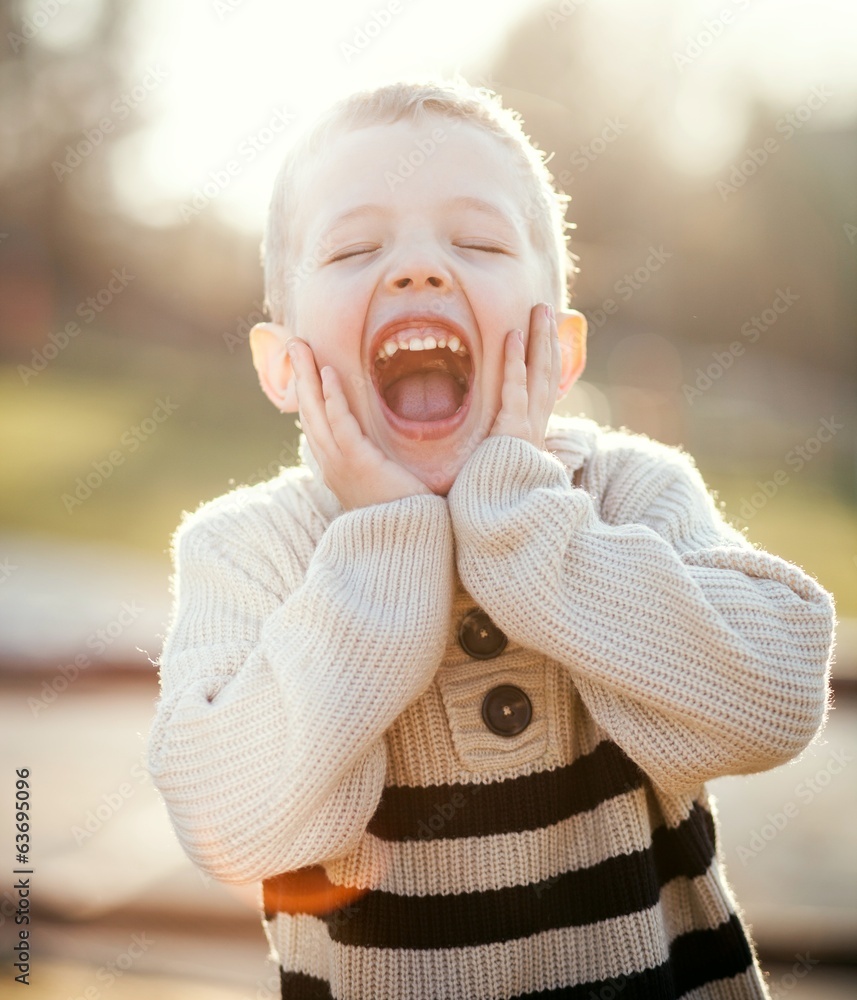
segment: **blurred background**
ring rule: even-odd
[[[156,667],[169,612],[169,539],[183,512],[237,485],[262,481],[296,460],[297,428],[261,396],[250,361],[246,332],[263,314],[259,243],[273,175],[296,131],[340,94],[396,76],[460,73],[520,112],[570,203],[579,268],[573,303],[591,322],[588,370],[563,407],[690,450],[728,518],[762,546],[803,567],[834,593],[841,621],[834,673],[834,703],[826,733],[800,761],[760,776],[716,781],[727,872],[759,944],[774,997],[853,997],[857,986],[856,731],[857,651],[857,364],[857,8],[845,0],[617,0],[325,1],[312,8],[261,0],[30,0],[0,5],[0,432],[4,486],[0,493],[0,729],[4,758],[3,831],[10,831],[14,769],[29,768],[33,804],[31,997],[267,998],[279,995],[252,888],[234,889],[205,879],[185,859],[140,762],[157,692]],[[3,975],[11,983],[16,906],[10,833],[0,884]]]

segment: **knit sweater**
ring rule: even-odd
[[[708,778],[766,770],[794,758],[814,737],[825,717],[834,617],[831,595],[801,569],[755,547],[723,520],[692,459],[681,450],[582,418],[551,418],[545,451],[510,436],[488,437],[468,458],[447,497],[423,494],[344,512],[302,438],[302,464],[264,483],[234,490],[186,517],[174,536],[174,610],[160,662],[161,695],[149,740],[149,768],[187,855],[203,870],[226,883],[262,882],[265,926],[286,998],[505,1000],[516,997],[752,999],[767,996],[753,947],[719,865],[714,807],[704,788]],[[484,612],[475,640],[464,642],[461,628],[475,610]]]

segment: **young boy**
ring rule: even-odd
[[[266,282],[272,321],[253,328],[250,345],[263,390],[280,410],[300,414],[302,465],[205,505],[182,523],[175,537],[175,610],[161,659],[161,698],[149,745],[149,765],[184,848],[197,866],[226,882],[262,882],[266,925],[285,997],[390,998],[656,997],[745,998],[767,996],[754,952],[718,863],[715,826],[706,780],[774,768],[801,753],[824,721],[834,616],[831,596],[799,568],[757,549],[723,521],[690,456],[642,436],[550,413],[584,368],[586,320],[567,307],[564,201],[516,116],[464,82],[389,85],[338,103],[291,153],[277,181],[266,240]]]

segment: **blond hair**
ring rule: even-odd
[[[355,92],[333,104],[289,150],[276,179],[269,208],[262,252],[264,266],[266,306],[273,321],[280,323],[293,318],[288,288],[319,264],[315,258],[297,262],[294,222],[298,214],[302,175],[308,165],[332,140],[336,133],[406,120],[416,121],[432,114],[470,124],[499,139],[513,154],[515,164],[521,173],[527,198],[526,213],[534,246],[545,262],[545,271],[552,300],[561,309],[568,308],[570,283],[576,270],[565,230],[574,227],[564,219],[570,197],[557,191],[552,176],[546,165],[545,153],[533,145],[524,131],[520,114],[502,106],[501,98],[487,88],[470,86],[462,77],[446,80],[397,81],[368,90]]]

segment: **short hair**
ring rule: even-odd
[[[566,229],[575,228],[564,219],[570,197],[557,191],[543,151],[536,147],[524,131],[520,114],[502,106],[501,97],[486,87],[475,87],[459,76],[449,79],[402,80],[350,94],[333,104],[290,148],[276,178],[269,208],[262,252],[264,266],[266,307],[274,323],[293,318],[287,288],[319,263],[313,259],[296,264],[294,222],[298,214],[302,173],[337,133],[406,120],[417,121],[432,114],[471,124],[498,138],[512,153],[515,164],[521,174],[527,199],[526,214],[530,227],[530,238],[544,262],[550,293],[559,308],[568,308],[570,287],[576,270]]]

